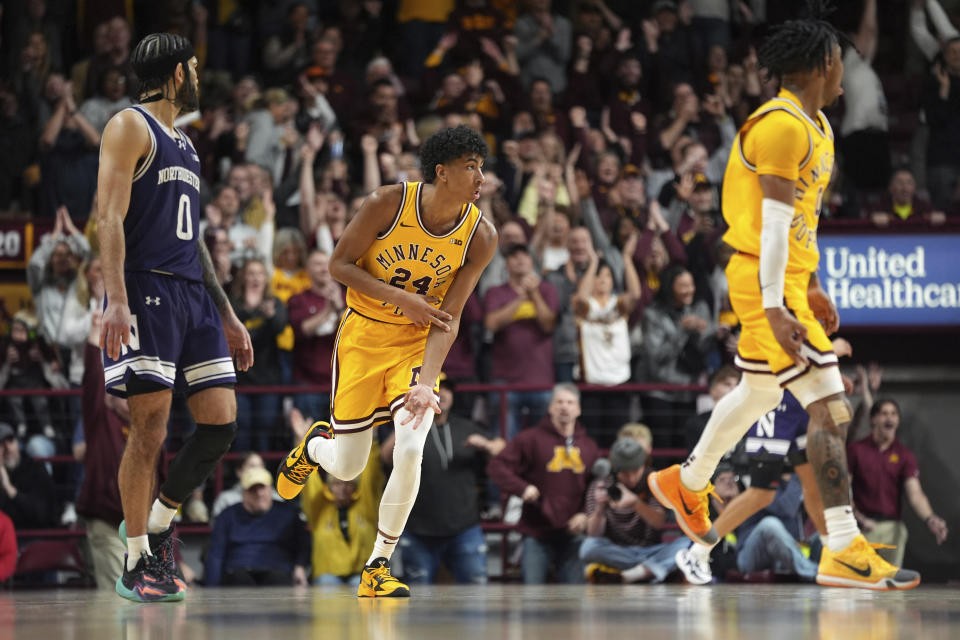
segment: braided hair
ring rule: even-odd
[[[759,66],[767,69],[768,73],[781,79],[789,74],[826,70],[826,64],[832,57],[834,44],[843,48],[852,44],[846,35],[824,19],[832,10],[828,2],[821,0],[808,0],[807,5],[808,17],[788,21],[773,28],[757,53]]]
[[[162,88],[173,75],[178,63],[183,63],[185,71],[188,62],[194,55],[194,49],[188,40],[180,35],[168,33],[153,33],[143,38],[136,46],[130,56],[131,64],[138,80],[137,95],[140,96]]]

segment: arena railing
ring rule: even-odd
[[[463,382],[456,385],[457,396],[469,394],[490,397],[497,394],[500,434],[506,438],[508,405],[508,392],[550,391],[553,385],[519,383],[511,384],[498,384]],[[686,391],[702,394],[707,391],[706,386],[644,383],[629,383],[612,387],[580,383],[576,385],[584,394],[592,392],[637,394],[655,391]],[[238,393],[254,395],[273,394],[284,396],[294,396],[300,394],[329,394],[329,387],[285,385],[237,387]],[[23,542],[40,539],[78,539],[87,535],[83,528],[75,526],[71,528],[22,529],[17,532],[18,541]],[[0,399],[12,396],[34,396],[63,397],[82,396],[82,389],[57,390],[47,389],[20,389],[16,390],[0,390]],[[508,550],[507,537],[516,527],[499,521],[485,521],[480,524],[486,533],[502,535],[501,560],[504,571],[508,569]],[[228,452],[218,465],[212,477],[214,497],[225,488],[225,465],[239,461],[246,452]],[[686,455],[686,449],[681,448],[659,447],[653,450],[652,458],[662,460],[676,460]],[[208,535],[211,530],[209,525],[184,523],[177,526],[178,535]],[[72,455],[55,455],[46,457],[37,457],[37,461],[59,466],[77,464]],[[287,454],[286,450],[258,452],[270,468]],[[166,451],[164,455],[167,463],[175,456],[176,451]]]

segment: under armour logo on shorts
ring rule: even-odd
[[[149,306],[150,305],[154,305],[159,306],[160,304],[160,297],[154,297],[146,296],[145,299],[145,304]]]

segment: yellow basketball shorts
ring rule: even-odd
[[[785,282],[784,295],[787,307],[808,332],[801,351],[810,363],[807,367],[798,366],[777,341],[764,312],[759,281],[759,258],[747,254],[736,253],[731,258],[726,269],[731,304],[742,326],[735,363],[738,368],[745,372],[775,375],[780,386],[786,387],[815,368],[823,369],[837,366],[837,357],[833,351],[831,341],[810,308],[807,296],[810,273],[787,271]]]
[[[420,367],[422,363],[428,329],[410,324],[391,324],[370,319],[349,308],[341,320],[336,339],[332,360],[332,388],[331,423],[336,433],[357,433],[391,420],[393,412],[399,408],[407,391],[418,382]]]

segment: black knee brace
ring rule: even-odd
[[[166,480],[161,489],[161,494],[172,502],[182,503],[187,499],[194,489],[201,485],[215,468],[224,454],[229,450],[237,431],[237,422],[222,425],[198,424],[196,430],[183,446],[170,464]]]

